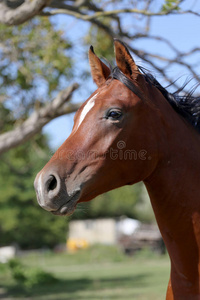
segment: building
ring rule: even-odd
[[[130,218],[122,217],[119,221],[111,218],[100,219],[77,220],[69,222],[69,231],[67,245],[68,250],[73,251],[82,248],[86,248],[90,245],[96,244],[113,245],[119,245],[124,252],[128,254],[131,254],[144,248],[149,248],[154,251],[161,253],[164,253],[165,249],[161,235],[157,225],[142,224],[138,221]]]
[[[101,219],[79,220],[71,221],[69,224],[69,232],[68,239],[73,240],[84,240],[90,245],[99,243],[102,244],[112,245],[117,244],[119,234],[132,234],[137,227],[138,227],[140,223],[139,221],[127,218],[123,218],[120,220],[116,220],[112,218],[107,218],[105,219]]]

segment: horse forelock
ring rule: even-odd
[[[118,67],[115,67],[112,71],[110,75],[111,78],[119,80],[121,82],[128,88],[136,95],[140,98],[142,99],[143,97],[143,95],[139,88],[135,85],[133,81],[128,78]]]

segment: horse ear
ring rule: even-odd
[[[94,81],[97,85],[99,88],[105,82],[109,75],[110,75],[111,71],[96,55],[94,52],[93,48],[91,45],[89,52],[89,60],[91,71],[92,76]]]
[[[125,75],[131,79],[135,80],[136,79],[139,72],[138,68],[129,52],[129,51],[126,45],[119,40],[115,38],[114,43],[116,59],[116,62],[118,67]]]

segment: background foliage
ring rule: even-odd
[[[36,18],[20,26],[8,27],[4,25],[0,25],[1,38],[0,57],[0,80],[1,88],[0,92],[1,98],[6,107],[10,108],[18,124],[26,119],[33,109],[37,109],[54,96],[59,91],[64,88],[67,80],[73,75],[72,68],[72,61],[69,54],[71,47],[70,43],[63,37],[63,32],[55,29],[48,18]],[[4,119],[6,125],[8,119]]]
[[[47,154],[49,152],[47,141],[43,135],[37,135],[32,141],[27,142],[19,147],[11,150],[7,153],[3,154],[0,163],[0,212],[0,245],[17,244],[21,247],[27,249],[45,247],[51,247],[60,242],[65,242],[65,238],[67,229],[67,219],[62,218],[58,218],[40,209],[37,203],[35,193],[33,186],[34,179],[38,170],[42,168],[46,160]]]

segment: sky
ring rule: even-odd
[[[159,17],[153,17],[151,25],[151,35],[158,35],[166,38],[178,48],[183,51],[188,51],[196,47],[200,47],[200,37],[199,33],[200,25],[200,17],[195,16],[190,14],[191,15],[171,15]],[[89,63],[86,58],[82,61],[83,50],[81,47],[81,40],[86,34],[90,24],[85,22],[81,22],[81,31],[80,28],[80,22],[70,17],[66,17],[59,16],[57,19],[60,28],[65,29],[69,38],[76,42],[77,48],[75,51],[75,59],[79,62],[79,66],[89,70]],[[48,134],[51,148],[55,150],[63,143],[70,134],[73,124],[73,114],[60,117],[52,121],[44,127],[43,131]],[[171,57],[172,53],[165,43],[161,44],[151,40],[146,40],[144,39],[133,46],[138,46],[143,49],[147,49],[157,54],[165,54]],[[172,65],[168,71],[168,75],[175,80],[178,78],[184,83],[187,78],[192,75],[186,70],[177,65]],[[91,79],[87,79],[88,89],[81,89],[73,94],[73,101],[85,101],[96,88]],[[182,5],[193,8],[195,4],[195,10],[200,13],[200,5],[199,1],[186,0]],[[200,74],[200,57],[194,55],[190,57],[189,64],[196,64]],[[77,76],[73,81],[78,81],[80,85],[86,84],[78,76],[78,71]],[[137,64],[148,68],[148,66],[143,62],[135,58]],[[161,78],[152,70],[152,74],[155,75],[158,81],[165,85]],[[126,19],[130,24],[127,23],[127,26],[131,26],[131,20]]]

